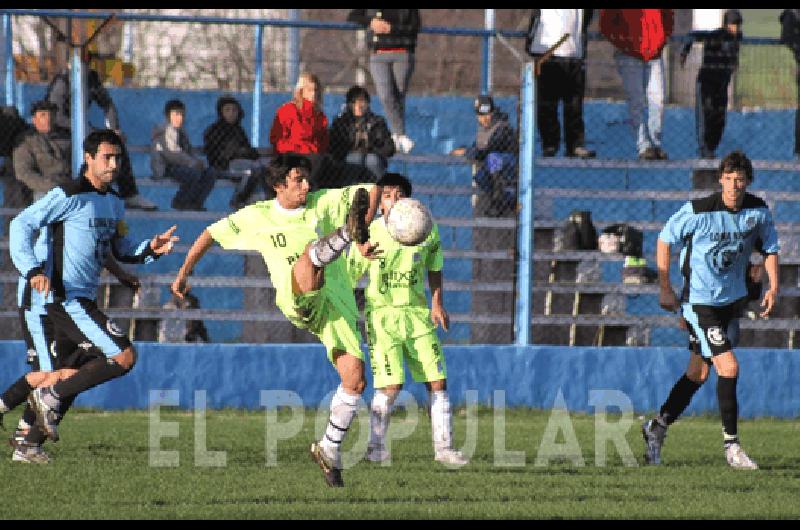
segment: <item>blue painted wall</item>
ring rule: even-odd
[[[683,348],[594,348],[487,346],[445,346],[450,394],[454,404],[464,404],[467,390],[477,390],[480,404],[490,404],[495,390],[504,390],[506,405],[550,409],[560,389],[570,411],[594,412],[587,399],[591,390],[619,390],[629,397],[636,412],[641,413],[657,410],[686,366],[688,353]],[[321,345],[170,345],[138,342],[139,363],[129,375],[93,389],[78,398],[76,405],[107,409],[148,408],[151,390],[179,390],[181,408],[192,408],[194,391],[205,390],[208,408],[230,407],[259,409],[260,390],[288,390],[298,394],[306,406],[315,407],[338,385],[338,378]],[[741,369],[738,390],[740,413],[743,417],[799,417],[800,410],[800,352],[788,350],[743,349],[738,352]],[[0,341],[0,383],[5,388],[25,371],[23,342],[19,341]],[[687,413],[718,413],[716,398],[716,376],[712,375],[695,397]],[[420,404],[427,401],[423,384],[409,384],[408,389]],[[365,394],[368,400],[372,397],[371,377],[367,369],[369,388]]]

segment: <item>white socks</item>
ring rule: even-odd
[[[435,452],[452,448],[452,418],[449,397],[447,391],[435,391],[430,393],[431,403],[431,415],[433,443]]]
[[[337,468],[341,468],[340,457],[340,446],[357,411],[357,404],[360,396],[347,394],[341,385],[339,385],[334,395],[330,405],[331,411],[328,424],[324,435],[320,443],[327,456],[335,461]]]
[[[376,390],[370,408],[370,435],[369,446],[383,448],[385,445],[385,436],[389,425],[392,408],[396,395],[392,396],[380,390]]]

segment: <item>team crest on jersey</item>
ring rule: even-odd
[[[710,343],[716,346],[720,346],[724,343],[726,339],[721,327],[717,326],[712,326],[707,331],[707,337]]]
[[[122,330],[113,320],[109,319],[106,324],[107,331],[112,335],[119,337],[125,336]]]
[[[121,219],[117,221],[116,228],[116,234],[121,237],[126,237],[129,232],[129,228],[125,220]]]

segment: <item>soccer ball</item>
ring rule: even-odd
[[[404,198],[397,201],[390,210],[387,220],[387,229],[393,239],[406,246],[414,246],[423,242],[428,236],[432,230],[433,222],[431,214],[427,207],[418,200],[413,198]]]

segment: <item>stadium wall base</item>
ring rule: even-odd
[[[504,401],[505,405],[549,409],[559,402],[572,412],[594,413],[597,403],[604,402],[609,413],[631,407],[637,414],[657,410],[686,366],[688,354],[683,348],[581,347],[542,346],[444,346],[451,401],[457,406],[470,402],[485,405]],[[139,356],[138,363],[129,375],[88,391],[77,399],[76,406],[104,409],[145,409],[155,404],[171,404],[188,410],[204,398],[206,408],[236,408],[257,409],[262,407],[262,391],[289,391],[283,394],[274,392],[264,395],[268,402],[291,405],[283,396],[294,394],[304,406],[314,408],[327,404],[338,382],[336,372],[328,362],[323,346],[311,344],[260,345],[252,344],[165,344],[141,342],[136,345]],[[741,417],[777,417],[796,418],[800,413],[800,353],[793,350],[741,349],[736,353],[740,363],[738,390]],[[0,341],[0,383],[5,388],[28,369],[24,359],[25,348],[21,341]],[[716,375],[712,374],[695,397],[686,414],[718,414],[716,395]],[[413,382],[406,372],[407,389],[420,405],[428,402],[424,386]],[[371,373],[367,367],[368,387],[364,397],[370,400],[373,392]]]

